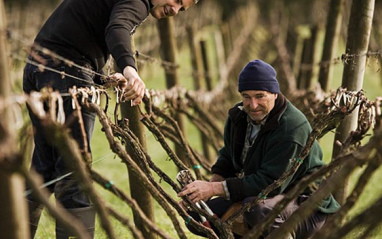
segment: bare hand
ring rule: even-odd
[[[197,180],[185,186],[183,189],[177,196],[180,197],[187,195],[188,195],[189,198],[193,203],[198,202],[202,200],[206,201],[210,199],[213,196],[220,196],[224,195],[224,190],[221,182],[209,182]]]
[[[118,87],[122,88],[122,86],[127,85],[127,81],[125,77],[120,73],[116,73],[110,76],[110,80],[105,83],[104,86],[107,87],[113,87],[120,86]]]
[[[132,106],[140,104],[144,95],[145,89],[145,84],[141,79],[134,67],[128,66],[123,70],[123,75],[127,80],[126,84],[122,86],[123,92],[123,101],[126,101],[133,100],[132,105]]]

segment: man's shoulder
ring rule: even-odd
[[[286,137],[286,138],[290,138],[295,139],[296,137],[305,139],[311,131],[311,127],[309,122],[303,113],[295,107],[292,103],[288,102],[286,109],[282,116],[280,117],[278,130],[277,128],[276,132],[280,133]]]
[[[307,123],[309,126],[309,122],[304,114],[296,107],[290,102],[288,101],[286,109],[281,119],[288,121],[288,123],[298,123],[296,124]]]
[[[145,10],[149,12],[150,10],[150,1],[148,0],[115,0],[115,3],[113,4],[116,4],[128,6],[133,6],[135,8],[141,9],[141,8]]]

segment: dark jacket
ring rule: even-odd
[[[212,172],[220,175],[226,178],[227,185],[231,200],[235,201],[239,201],[249,196],[257,196],[264,189],[278,179],[288,168],[292,159],[296,159],[306,143],[309,135],[312,129],[306,117],[283,96],[279,94],[274,107],[270,113],[265,123],[261,128],[259,133],[253,145],[249,150],[244,166],[240,158],[244,143],[247,125],[247,114],[238,107],[243,105],[239,103],[229,110],[229,116],[226,122],[224,136],[224,146],[219,152],[218,160],[212,168]],[[268,196],[273,196],[286,192],[290,189],[303,177],[313,172],[318,169],[323,165],[322,158],[322,150],[316,140],[311,148],[310,152],[301,165],[295,174],[275,190],[271,192]],[[336,211],[339,206],[332,196],[331,196],[321,204],[321,211],[329,213]],[[237,174],[243,172],[244,178],[238,178]],[[313,192],[308,190],[303,194],[309,194]]]
[[[108,54],[112,54],[118,67],[122,70],[127,66],[131,66],[135,67],[135,63],[131,46],[131,36],[137,27],[148,17],[150,9],[149,0],[64,0],[52,14],[43,26],[36,38],[35,42],[46,48],[79,64],[84,63],[90,63],[96,71],[100,71],[105,64]]]

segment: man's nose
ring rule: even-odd
[[[171,16],[174,16],[178,14],[180,9],[181,9],[182,6],[180,4],[176,4],[178,5],[171,7]]]
[[[258,103],[256,99],[251,99],[250,104],[251,108],[256,109],[258,105]]]

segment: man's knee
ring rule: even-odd
[[[272,211],[274,207],[283,197],[283,195],[277,195],[277,196],[260,201],[257,205],[253,206],[250,210],[244,213],[244,219],[247,224],[251,228],[258,224],[262,222],[268,214]],[[256,198],[254,197],[249,197],[243,200],[243,204],[250,203]],[[275,222],[280,223],[278,218],[277,218]]]
[[[65,208],[69,209],[87,207],[91,206],[91,203],[89,198],[85,192],[78,186],[78,182],[75,180],[70,179],[68,180],[62,180],[56,183],[55,188],[55,194],[56,200],[60,202]]]
[[[244,220],[248,225],[250,228],[253,227],[263,221],[263,220],[266,216],[266,215],[270,213],[271,209],[268,208],[265,204],[261,203],[259,204],[254,206],[248,211],[244,213]]]

